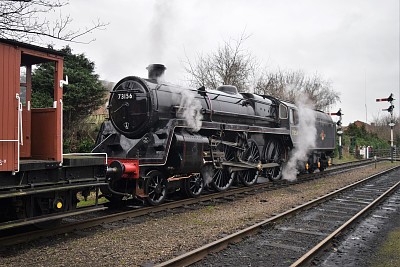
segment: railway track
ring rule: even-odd
[[[347,232],[352,226],[389,195],[398,190],[400,182],[398,166],[386,171],[382,172],[350,185],[280,214],[247,228],[165,262],[161,263],[155,266],[186,266],[198,262],[195,266],[220,266],[224,265],[247,266],[300,266],[309,265],[316,255],[331,245],[341,235]]]
[[[76,221],[64,223],[58,227],[50,229],[27,231],[15,234],[14,231],[7,235],[7,230],[12,229],[14,225],[27,225],[30,221],[22,221],[13,225],[0,225],[2,237],[0,237],[0,245],[6,246],[31,241],[43,237],[53,236],[96,226],[107,223],[110,223],[122,220],[174,209],[185,207],[203,202],[212,201],[232,201],[232,197],[237,197],[251,193],[254,194],[277,189],[295,184],[302,183],[322,177],[339,173],[362,167],[373,163],[371,160],[346,163],[338,165],[330,169],[320,173],[319,172],[311,174],[303,175],[293,182],[283,180],[272,183],[270,182],[263,182],[251,187],[244,187],[234,188],[225,192],[213,193],[205,194],[197,198],[194,198],[172,201],[156,207],[142,207],[120,212],[109,212],[105,215],[97,216],[94,214],[87,214],[79,216],[79,209],[76,213],[77,217]],[[107,207],[98,206],[97,211],[104,211]],[[42,218],[35,221],[41,222]]]

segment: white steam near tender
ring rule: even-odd
[[[289,180],[291,181],[295,180],[298,172],[297,167],[298,162],[302,163],[307,161],[310,150],[315,146],[316,142],[317,130],[315,124],[316,120],[315,115],[314,108],[312,103],[306,95],[300,94],[296,99],[295,103],[298,108],[299,119],[297,141],[293,150],[291,151],[289,159],[283,170],[283,179]]]

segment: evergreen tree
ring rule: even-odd
[[[66,54],[64,58],[64,76],[67,75],[70,83],[64,87],[63,103],[64,147],[68,152],[87,152],[91,145],[85,144],[88,142],[87,131],[87,127],[85,127],[85,121],[87,117],[105,103],[106,88],[99,82],[99,77],[94,71],[95,67],[95,63],[91,61],[83,54],[72,54],[72,49],[68,46],[60,50]],[[33,89],[32,96],[32,107],[49,107],[53,101],[54,64],[50,63],[46,63],[41,65],[33,72],[32,85]]]
[[[370,146],[376,149],[389,148],[389,143],[385,140],[381,138],[378,137],[376,133],[368,132],[365,127],[365,125],[361,125],[359,128],[355,123],[350,123],[345,132],[344,139],[343,141],[350,144],[350,148],[356,145],[361,146]],[[351,142],[351,139],[353,139],[353,142]]]

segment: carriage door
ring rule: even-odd
[[[32,87],[31,80],[31,66],[20,66],[20,99],[22,106],[22,135],[20,149],[20,154],[21,158],[27,158],[31,157],[31,91]]]

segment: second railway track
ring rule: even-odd
[[[249,238],[218,253],[214,254],[197,264],[197,266],[220,266],[233,264],[237,266],[289,266],[287,265],[298,266],[309,264],[318,253],[331,244],[336,237],[347,230],[356,221],[389,194],[398,190],[400,182],[398,171],[394,174],[390,170],[370,177],[295,208],[278,215],[247,228],[177,257],[156,266],[184,266],[192,264],[212,253],[224,249],[230,244],[238,242],[249,235],[254,235]]]

